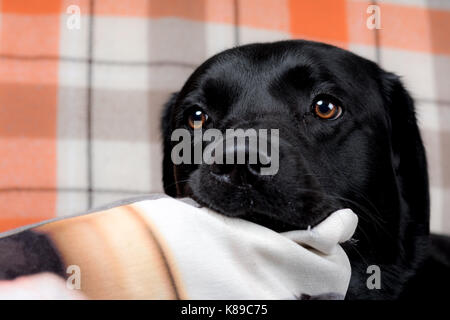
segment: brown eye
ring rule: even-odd
[[[208,115],[202,110],[198,108],[195,108],[189,112],[187,119],[188,125],[193,129],[198,129],[202,128],[202,127],[208,119]]]
[[[342,115],[342,108],[338,105],[326,99],[320,99],[315,103],[314,107],[314,111],[317,116],[322,119],[330,120],[334,120],[338,118]]]

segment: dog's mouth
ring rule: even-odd
[[[273,216],[269,216],[261,213],[250,212],[245,215],[244,219],[252,222],[266,227],[274,231],[279,232],[284,232],[296,230],[306,229],[314,226],[301,226],[292,224],[284,221]]]
[[[312,223],[304,223],[300,221],[293,223],[289,221],[283,220],[283,216],[279,216],[274,214],[271,214],[250,208],[243,209],[238,212],[230,212],[206,197],[200,196],[192,192],[191,191],[189,197],[201,206],[215,211],[225,216],[230,217],[243,219],[265,227],[279,233],[296,230],[305,230],[314,227],[328,217],[333,211],[333,210],[315,221],[310,222]]]
[[[214,177],[207,166],[205,166],[191,172],[188,179],[183,181],[178,190],[178,196],[191,198],[202,206],[215,211],[225,216],[243,219],[261,225],[277,232],[284,232],[296,230],[304,230],[315,226],[325,219],[336,210],[342,208],[342,204],[335,201],[324,193],[320,186],[312,181],[298,181],[288,176],[281,175],[272,179],[260,179],[251,183],[231,183]],[[289,188],[301,182],[303,188]]]

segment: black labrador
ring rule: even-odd
[[[415,115],[414,102],[396,75],[382,70],[377,64],[345,50],[325,44],[301,40],[247,45],[225,51],[211,58],[196,69],[179,92],[173,95],[166,105],[162,120],[164,144],[163,177],[165,192],[174,197],[191,197],[200,203],[228,216],[236,216],[256,222],[278,231],[284,231],[307,227],[318,223],[335,210],[347,207],[359,215],[359,225],[352,241],[343,244],[352,264],[352,277],[347,299],[443,298],[450,283],[450,241],[442,236],[429,236],[429,192],[426,157]],[[232,128],[279,129],[279,169],[275,175],[260,175],[263,164],[246,162],[238,164],[174,164],[171,151],[177,142],[171,139],[173,131],[181,128],[192,132],[214,128],[223,131]],[[373,264],[379,267],[382,287],[369,289],[367,282],[371,275],[367,268]],[[237,151],[226,149],[224,153]]]
[[[429,200],[426,158],[415,116],[413,101],[396,76],[381,69],[374,63],[344,50],[329,45],[305,41],[285,41],[266,44],[254,44],[228,50],[209,59],[194,72],[179,93],[172,96],[165,109],[162,120],[164,144],[163,181],[166,193],[175,197],[188,197],[223,214],[251,220],[278,231],[286,231],[315,225],[337,209],[348,207],[359,215],[359,225],[353,240],[343,244],[352,264],[352,276],[347,299],[440,299],[448,297],[446,291],[450,284],[450,241],[444,236],[429,236]],[[236,164],[213,162],[194,164],[174,162],[173,151],[179,144],[171,138],[176,129],[182,129],[190,138],[188,147],[190,157],[195,159],[195,147],[216,144],[194,139],[197,132],[206,133],[210,128],[220,132],[232,129],[278,130],[278,139],[266,138],[266,150],[257,150],[259,161],[252,162],[250,143],[245,142],[244,148],[223,144],[223,155],[237,157],[240,150],[244,152],[244,161]],[[0,239],[0,280],[47,271],[66,276],[58,250],[46,236],[29,230]],[[371,282],[373,264],[379,268],[379,286]],[[261,174],[274,161],[277,153],[278,167],[272,174]]]

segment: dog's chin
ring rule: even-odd
[[[296,224],[292,224],[284,221],[277,217],[271,216],[265,213],[256,212],[249,208],[240,208],[240,211],[231,210],[204,197],[192,193],[190,197],[194,200],[200,205],[208,208],[221,214],[225,216],[234,218],[238,218],[252,222],[270,229],[277,232],[283,232],[295,230],[306,229],[309,225]]]
[[[201,192],[191,190],[189,197],[196,201],[201,206],[206,207],[225,216],[235,218],[240,218],[260,225],[270,229],[276,232],[285,232],[295,230],[302,230],[317,225],[330,214],[323,215],[320,217],[316,215],[317,219],[297,219],[293,224],[292,218],[288,220],[288,217],[296,216],[297,217],[301,217],[303,213],[292,213],[287,217],[283,215],[274,215],[272,211],[257,210],[253,205],[252,207],[244,205],[244,202],[240,202],[237,206],[235,202],[228,205],[224,202],[217,201],[209,196],[209,194],[204,194]],[[284,210],[281,207],[279,211]]]
[[[334,211],[335,206],[325,202],[319,198],[311,198],[311,195],[301,194],[300,193],[295,196],[296,201],[295,206],[288,206],[294,202],[273,190],[266,184],[264,190],[256,190],[253,185],[239,186],[213,179],[207,172],[196,170],[190,174],[188,181],[184,184],[182,196],[191,198],[201,205],[228,217],[239,218],[250,221],[268,228],[277,232],[282,232],[306,229],[309,227],[313,227],[322,221]],[[313,195],[319,194],[314,191]],[[269,196],[273,194],[272,198]]]

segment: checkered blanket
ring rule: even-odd
[[[313,39],[338,45],[378,62],[384,67],[401,75],[417,101],[419,118],[427,149],[431,171],[432,225],[433,231],[450,232],[450,215],[446,210],[450,205],[450,108],[450,0],[400,0],[378,1],[354,0],[61,0],[0,0],[0,231],[58,216],[71,214],[118,199],[151,192],[161,192],[161,151],[158,124],[162,104],[171,92],[178,90],[195,67],[208,57],[221,50],[244,43],[295,38]],[[373,4],[379,7],[380,29],[372,28]]]

